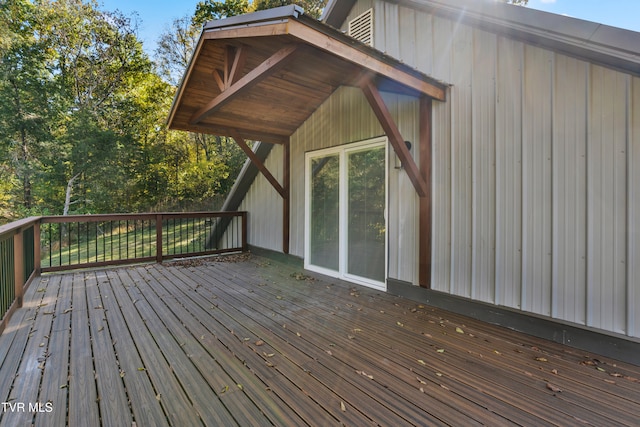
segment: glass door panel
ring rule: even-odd
[[[340,172],[339,154],[311,159],[310,166],[311,179],[310,210],[310,264],[336,271],[339,271],[339,248],[340,236],[339,232]]]
[[[379,146],[375,148],[349,152],[347,154],[347,189],[348,193],[347,204],[347,274],[373,280],[379,282],[384,282],[385,278],[386,242],[386,231],[385,210],[386,206],[385,157],[385,146]]]

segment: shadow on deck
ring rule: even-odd
[[[42,276],[29,287],[23,308],[16,312],[0,340],[0,425],[196,426],[311,425],[493,425],[637,425],[640,411],[640,367],[594,355],[419,304],[406,299],[319,276],[311,276],[261,257],[243,255],[221,258],[230,262],[201,260]]]

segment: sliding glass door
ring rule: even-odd
[[[378,138],[374,140],[308,153],[306,157],[306,227],[305,268],[385,290],[386,264],[386,174],[386,138]]]

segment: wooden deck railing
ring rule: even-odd
[[[247,229],[246,212],[198,212],[194,213],[156,213],[31,217],[0,227],[0,328],[1,333],[13,310],[21,305],[24,290],[34,276],[44,272],[155,261],[160,262],[166,259],[243,251],[247,246]],[[228,225],[223,228],[215,225],[222,221]]]

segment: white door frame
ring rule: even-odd
[[[373,288],[386,291],[386,278],[388,270],[388,143],[387,137],[383,136],[344,145],[337,146],[305,153],[305,234],[304,257],[304,268],[316,272]],[[385,280],[381,282],[367,278],[347,273],[348,223],[348,184],[347,155],[350,153],[383,146],[385,150],[385,162],[384,166],[385,180],[385,206],[384,210],[385,226],[385,268]],[[339,263],[339,270],[335,271],[328,268],[310,264],[311,244],[310,234],[311,230],[311,161],[318,157],[323,157],[329,155],[339,155],[339,161]]]

